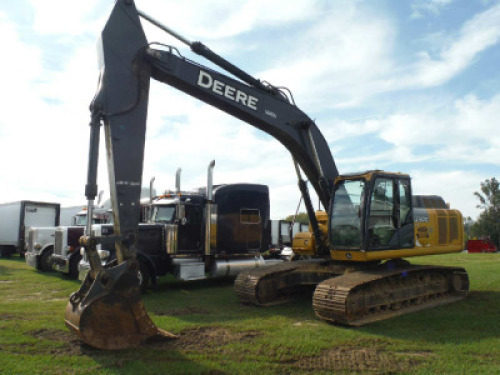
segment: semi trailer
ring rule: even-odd
[[[29,229],[32,227],[55,226],[59,225],[60,215],[60,204],[54,203],[35,201],[22,200],[13,202],[0,204],[0,252],[2,257],[10,257],[13,253],[17,252],[24,256],[26,252],[29,241]],[[31,258],[26,261],[35,262],[35,259]]]

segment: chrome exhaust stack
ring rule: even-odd
[[[178,168],[176,172],[175,183],[175,192],[177,201],[177,205],[176,214],[177,223],[180,224],[183,222],[184,216],[185,214],[184,207],[181,203],[180,191],[180,181],[182,168]]]
[[[206,218],[205,227],[205,256],[211,256],[211,211],[213,199],[213,172],[215,165],[215,160],[212,160],[209,164],[207,172],[207,177],[206,200],[206,211],[205,220]]]
[[[149,191],[150,205],[152,205],[154,197],[154,185],[155,177],[153,176],[150,180]]]
[[[180,185],[181,187],[180,182],[182,169],[180,168],[178,168],[176,172],[175,183],[175,190],[176,194],[179,194],[181,190]]]

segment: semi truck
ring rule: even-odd
[[[72,226],[60,226],[56,228],[51,228],[51,232],[53,237],[54,242],[53,250],[50,254],[50,263],[47,267],[63,273],[74,279],[78,278],[78,265],[82,258],[80,252],[80,246],[78,240],[84,233],[84,227],[87,221],[87,210],[83,210],[73,217]],[[112,221],[112,215],[109,209],[105,207],[99,207],[93,210],[92,223],[98,225],[98,224],[109,223]],[[39,268],[42,270],[48,270],[44,268]],[[37,231],[38,227],[32,230]]]
[[[17,251],[22,256],[24,256],[29,242],[29,228],[37,226],[55,226],[59,225],[60,215],[60,204],[54,203],[35,201],[22,200],[13,202],[0,204],[0,252],[2,257],[9,257]]]
[[[149,214],[147,222],[139,225],[136,248],[140,269],[139,275],[141,291],[145,290],[152,284],[156,284],[157,277],[170,273],[178,279],[187,281],[205,279],[209,277],[234,277],[242,270],[273,265],[284,261],[263,255],[271,248],[271,231],[269,189],[266,185],[245,183],[212,185],[214,161],[208,166],[208,186],[188,191],[180,190],[180,168],[176,174],[176,189],[167,191],[159,196],[151,197],[149,205],[142,205]],[[116,263],[116,255],[114,243],[96,246],[102,266],[107,267]],[[114,234],[113,225],[94,225],[92,230],[96,236],[109,236]],[[84,280],[90,267],[88,259],[84,254],[79,266],[79,279]]]
[[[26,247],[26,263],[40,271],[49,271],[54,269],[54,265],[52,257],[54,252],[55,245],[56,231],[60,228],[63,230],[72,224],[80,227],[85,224],[87,217],[86,207],[81,206],[74,206],[70,207],[64,207],[60,209],[60,222],[61,226],[57,225],[51,226],[34,226],[29,229],[28,240]],[[93,221],[98,222],[109,222],[110,213],[102,207],[94,210],[94,217]],[[76,278],[77,272],[73,270],[72,276]],[[80,259],[72,261],[77,265]]]

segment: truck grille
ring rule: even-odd
[[[54,249],[54,253],[60,255],[62,254],[63,240],[63,232],[61,231],[56,230],[55,232]]]

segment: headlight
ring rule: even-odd
[[[39,244],[35,244],[34,247],[34,249],[38,251],[41,250],[42,246]]]

